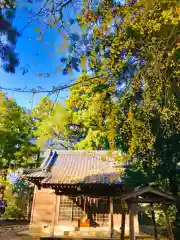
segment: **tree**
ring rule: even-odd
[[[113,110],[116,114],[118,110],[117,102],[113,100],[112,96],[113,88],[111,89],[105,82],[104,78],[101,79],[101,83],[97,84],[98,78],[85,75],[83,75],[77,80],[77,84],[71,88],[70,96],[68,101],[68,105],[71,118],[71,125],[77,138],[75,148],[82,149],[110,149],[109,143],[115,139],[109,132],[107,126],[112,120],[110,117]],[[109,91],[105,91],[108,87]],[[112,135],[115,133],[111,131]]]
[[[0,122],[0,150],[1,160],[0,164],[2,168],[7,167],[13,166],[18,167],[22,166],[26,164],[33,153],[37,151],[34,142],[33,144],[32,124],[32,120],[30,116],[19,106],[16,103],[13,99],[8,99],[2,92],[0,95],[0,113],[1,117]]]
[[[59,29],[66,29],[65,25],[69,23],[70,19],[66,20],[64,17],[64,11],[67,7],[71,7],[70,11],[72,11],[73,6],[73,2],[77,2],[72,0],[64,1],[65,0],[57,1],[48,1],[50,0],[39,1],[38,0],[36,4],[31,1],[27,1],[27,6],[32,3],[31,13],[33,11],[32,17],[29,11],[27,12],[29,20],[28,23],[24,23],[24,27],[20,33],[16,29],[13,25],[13,22],[17,8],[21,7],[21,3],[15,0],[3,0],[0,4],[0,31],[1,35],[0,42],[0,52],[1,66],[6,72],[11,73],[15,73],[16,66],[18,68],[19,62],[18,53],[15,52],[16,43],[18,38],[23,32],[25,28],[29,26],[35,19],[39,21],[42,25],[43,22],[47,27],[59,27]],[[72,59],[69,58],[66,62],[65,68],[62,70],[65,74],[68,64],[69,66],[69,61],[72,62],[73,68],[77,70],[77,67],[74,66],[75,62],[73,57]],[[27,73],[28,69],[25,67],[21,67],[22,73],[23,74]],[[41,31],[36,27],[36,33]],[[43,36],[42,38],[43,32],[39,39],[42,40]],[[72,24],[72,18],[71,22]]]
[[[32,166],[36,164],[36,158],[33,157],[37,154],[37,148],[33,140],[34,139],[33,132],[33,122],[31,116],[26,113],[20,106],[18,106],[14,100],[7,98],[1,91],[0,96],[0,170],[2,179],[0,183],[6,186],[7,180],[8,169],[12,169],[14,170],[18,168],[28,166]]]
[[[54,103],[48,98],[43,98],[39,104],[34,108],[32,113],[33,117],[35,120],[35,134],[37,141],[37,143],[40,148],[49,146],[57,148],[62,147],[66,149],[71,145],[71,141],[70,137],[68,133],[68,129],[69,115],[67,110],[66,107],[59,103]]]
[[[109,0],[101,2],[95,10],[91,9],[80,15],[79,19],[81,26],[86,25],[89,48],[88,63],[93,73],[93,80],[87,77],[81,80],[81,86],[77,85],[76,94],[77,103],[75,103],[75,114],[82,113],[88,113],[91,120],[88,127],[96,125],[97,129],[103,132],[101,127],[97,124],[93,124],[92,120],[94,120],[105,123],[105,130],[110,143],[119,134],[124,150],[134,158],[136,158],[143,171],[147,172],[150,168],[157,178],[168,183],[166,186],[177,199],[176,205],[177,209],[176,220],[176,239],[178,239],[180,226],[179,185],[179,140],[180,135],[179,120],[179,65],[180,53],[179,36],[180,26],[179,9],[180,5],[179,1],[156,0],[146,1],[129,1],[125,4],[117,3]],[[90,110],[93,105],[97,104],[96,98],[98,98],[98,104],[100,111],[96,111],[93,119],[93,114]],[[112,111],[108,101],[105,101],[104,96],[110,96],[111,102],[114,107]],[[92,89],[96,86],[96,89],[103,89],[96,95]],[[133,65],[132,72],[128,67]],[[127,70],[125,75],[122,75],[125,69]],[[117,97],[113,95],[118,92]]]
[[[1,3],[0,14],[0,31],[1,35],[0,42],[0,58],[2,62],[2,67],[6,72],[15,73],[15,68],[18,66],[19,62],[17,53],[15,53],[15,47],[18,35],[20,34],[17,31],[13,26],[13,19],[15,14],[15,10],[14,5],[15,7],[15,3],[14,1],[6,0]]]

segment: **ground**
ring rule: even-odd
[[[37,240],[37,239],[39,240],[39,238],[33,238],[29,236],[21,236],[17,234],[23,232],[28,232],[29,224],[27,221],[0,221],[0,240]],[[152,240],[152,237],[148,237],[148,239],[146,234],[146,238],[142,235],[141,238],[141,240]],[[147,230],[142,232],[151,232],[152,229],[149,230],[145,229]]]
[[[28,224],[30,223],[23,221],[17,221],[19,222],[11,221],[0,221],[0,240],[31,240],[31,238],[27,236],[17,236],[16,234],[20,232],[28,230]]]

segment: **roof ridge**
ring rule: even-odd
[[[54,149],[51,151],[56,152],[58,153],[56,154],[63,154],[74,153],[72,154],[79,153],[97,153],[95,154],[100,153],[107,153],[111,151],[107,150],[58,150]],[[122,154],[122,152],[121,152],[117,150],[118,151],[114,151],[111,153],[115,154],[120,153]]]

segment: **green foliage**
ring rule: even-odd
[[[2,219],[10,219],[14,220],[23,218],[23,209],[18,202],[18,201],[14,194],[12,185],[9,184],[8,183],[4,193],[4,198],[7,202],[7,206],[3,215],[2,214]]]
[[[81,80],[81,85],[74,88],[70,93],[75,97],[74,106],[80,110],[75,110],[75,114],[84,113],[83,117],[81,121],[85,124],[90,119],[95,120],[97,128],[106,132],[111,143],[116,136],[119,130],[122,138],[128,148],[128,154],[137,158],[141,166],[145,171],[150,167],[156,174],[168,179],[174,176],[178,177],[177,164],[179,161],[179,149],[177,144],[179,141],[179,89],[177,69],[179,69],[179,63],[176,56],[179,51],[179,14],[176,12],[179,7],[179,2],[162,0],[163,1],[150,0],[152,1],[140,1],[127,5],[114,5],[109,1],[102,2],[95,11],[89,10],[88,14],[91,14],[91,18],[86,21],[87,27],[93,31],[91,49],[91,53],[89,57],[89,64],[95,72],[95,77],[91,80],[87,82],[87,77]],[[92,89],[101,89],[102,84],[110,86],[97,93],[93,93]],[[78,18],[82,25],[86,16],[83,14]],[[97,46],[97,42],[101,47],[102,51],[96,52],[94,48]],[[131,69],[135,74],[131,74],[129,67],[133,65],[137,67]],[[171,179],[177,188],[177,177],[176,180]],[[178,189],[171,190],[173,194],[177,194]],[[126,78],[123,74],[125,69],[129,69],[126,72]],[[101,122],[101,126],[97,124],[97,120]],[[117,18],[122,15],[121,19]],[[112,23],[116,20],[116,24]],[[105,54],[109,51],[108,55]]]
[[[101,1],[95,10],[90,9],[81,13],[78,19],[82,27],[86,25],[87,39],[91,40],[88,57],[88,64],[93,72],[92,76],[88,76],[84,75],[77,80],[77,85],[72,88],[69,102],[72,113],[74,123],[77,124],[83,134],[83,140],[76,146],[79,148],[92,148],[92,143],[97,141],[103,137],[108,140],[110,149],[117,149],[116,139],[119,138],[126,153],[132,156],[137,162],[136,169],[126,171],[133,179],[139,178],[135,185],[141,184],[143,178],[148,183],[153,181],[165,190],[169,190],[176,198],[178,203],[180,180],[178,164],[180,156],[179,141],[180,143],[180,127],[179,68],[179,47],[180,17],[179,13],[180,1],[156,0],[147,1],[141,0],[124,5],[120,4],[115,4],[111,1]],[[176,230],[180,229],[180,207],[177,202],[176,221]],[[99,148],[101,147],[95,143],[94,148]],[[103,149],[102,141],[98,141]],[[180,234],[176,232],[176,240]]]
[[[66,109],[62,104],[58,103],[53,104],[50,99],[46,98],[44,98],[40,103],[33,111],[33,116],[35,119],[35,124],[36,128],[35,131],[35,135],[37,139],[37,143],[39,147],[49,146],[53,147],[54,146],[56,147],[60,146],[67,147],[68,145],[68,133],[67,128],[69,119],[67,110]]]
[[[171,222],[174,223],[176,219],[176,207],[173,205],[169,207],[168,210],[168,215]]]
[[[126,168],[124,176],[124,180],[125,184],[131,188],[135,188],[141,186],[146,186],[153,183],[154,182],[158,181],[157,180],[153,174],[151,169],[148,169],[148,171],[144,171],[139,165],[138,167],[138,163],[136,163]]]
[[[21,167],[31,167],[36,165],[37,161],[35,157],[38,151],[36,144],[35,146],[33,131],[33,120],[31,116],[27,113],[12,99],[7,98],[1,91],[0,93],[0,180],[3,185],[7,188],[3,194],[3,199],[8,199],[8,206],[4,214],[4,218],[19,218],[22,216],[21,209],[13,200],[14,198],[12,191],[8,190],[9,186],[7,176],[9,171],[13,171]],[[23,200],[25,196],[21,196],[21,200]]]
[[[5,221],[6,219],[10,220],[18,220],[24,218],[23,212],[21,208],[20,208],[15,204],[13,204],[9,202],[8,206],[6,207],[5,212],[2,217]]]
[[[32,141],[34,137],[32,133],[33,123],[32,118],[19,106],[18,106],[14,100],[6,98],[3,93],[0,93],[0,116],[1,114],[0,123],[0,168],[16,168],[28,165],[29,162],[33,163],[32,157],[37,151],[36,145]]]
[[[1,9],[0,14],[0,31],[1,35],[6,37],[7,41],[3,41],[3,39],[0,40],[0,58],[2,63],[1,65],[2,67],[6,72],[15,73],[15,68],[18,66],[19,62],[17,53],[14,51],[19,34],[15,28],[13,27],[12,22],[13,19],[15,14],[15,9],[13,8],[14,2],[15,1],[4,1],[0,4]]]
[[[180,156],[179,144],[180,140],[180,107],[179,62],[180,46],[179,42],[180,24],[180,1],[171,0],[129,1],[124,5],[108,0],[99,2],[94,8],[84,9],[77,18],[82,29],[85,33],[84,37],[87,43],[86,50],[81,52],[81,59],[83,73],[77,80],[76,85],[72,86],[66,108],[62,108],[59,104],[54,105],[46,98],[39,106],[37,116],[37,134],[38,140],[41,145],[48,141],[66,140],[74,143],[74,149],[107,149],[114,150],[119,148],[136,160],[135,164],[126,170],[128,178],[124,179],[129,185],[135,187],[144,184],[154,183],[165,190],[169,190],[178,200],[180,182],[179,169],[178,165]],[[176,230],[180,229],[180,207],[176,202]],[[65,73],[70,72],[72,62],[65,58],[61,58],[62,62],[68,64]],[[74,35],[75,42],[81,42],[78,37]],[[88,76],[86,68],[87,64],[91,72]],[[79,53],[76,43],[73,48]],[[79,64],[74,60],[76,69]],[[176,240],[178,235],[176,231]]]

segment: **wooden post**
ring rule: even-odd
[[[54,237],[55,227],[56,221],[56,217],[57,203],[57,194],[55,194],[55,199],[54,208],[53,221],[52,231],[51,236]]]
[[[84,211],[86,214],[86,197],[84,197]]]
[[[74,202],[72,197],[71,211],[71,222],[73,222],[74,216],[73,217],[74,206]]]
[[[134,212],[132,211],[132,207],[133,206],[129,205],[129,234],[130,240],[135,240],[135,236],[134,225]]]
[[[169,217],[167,212],[168,208],[168,206],[166,205],[163,206],[163,210],[165,217],[165,218],[167,225],[168,239],[170,240],[174,240],[174,238],[172,228],[171,222],[169,221]]]
[[[113,235],[113,231],[114,227],[113,216],[113,199],[114,198],[110,197],[110,224],[111,236],[112,239]]]
[[[26,206],[25,212],[26,210],[26,219],[29,220],[30,220],[31,205],[31,191],[30,187],[27,187],[26,203],[25,207]]]
[[[37,193],[37,189],[38,189],[36,185],[34,183],[34,188],[33,197],[32,208],[31,213],[31,217],[30,222],[32,223],[34,219],[34,212],[35,204]]]
[[[120,236],[120,240],[124,240],[125,229],[125,225],[126,211],[127,210],[123,209],[121,221],[121,229]]]
[[[154,229],[154,240],[158,240],[157,228],[155,218],[155,213],[153,208],[153,204],[151,204],[152,210],[151,208],[152,221]]]

